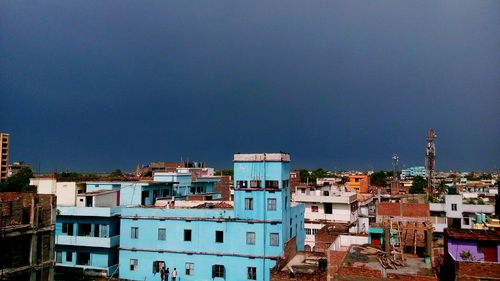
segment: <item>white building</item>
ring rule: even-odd
[[[315,234],[327,223],[345,223],[350,225],[350,232],[354,233],[358,231],[357,227],[358,221],[358,207],[357,194],[354,192],[349,192],[344,186],[320,186],[316,187],[306,186],[298,186],[292,199],[295,203],[301,203],[305,205],[304,219],[305,235],[306,233],[305,242],[306,248],[314,249],[315,243]]]
[[[449,226],[452,226],[456,228],[466,229],[483,228],[483,223],[485,220],[486,216],[491,215],[495,210],[495,206],[486,201],[481,202],[484,204],[479,204],[481,200],[471,199],[472,198],[465,199],[463,195],[445,195],[445,203],[430,203],[429,207],[431,214],[431,221],[435,228],[435,232],[442,233],[444,229]]]
[[[30,178],[30,185],[37,187],[37,194],[55,194],[57,198],[57,206],[76,206],[76,196],[77,194],[85,192],[85,185],[79,185],[75,182],[59,182],[54,178]]]

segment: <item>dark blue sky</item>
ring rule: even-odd
[[[401,166],[424,165],[426,131],[432,126],[437,132],[437,169],[491,170],[500,168],[500,1],[435,1],[129,1],[0,1],[0,130],[11,133],[11,159],[39,163],[42,170],[108,171],[117,168],[130,170],[138,164],[153,161],[175,161],[184,158],[203,160],[216,167],[231,167],[232,153],[253,151],[266,152],[283,150],[291,153],[294,167],[324,167],[334,169],[385,169],[390,167],[392,153],[398,152]]]

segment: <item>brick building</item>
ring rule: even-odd
[[[34,193],[2,192],[0,198],[0,280],[28,280],[32,281],[39,280],[53,280],[54,268],[54,231],[56,199],[54,195],[38,194]]]

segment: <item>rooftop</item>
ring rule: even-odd
[[[446,228],[444,231],[450,238],[460,240],[470,240],[493,241],[500,241],[500,233],[495,231],[489,230],[467,229],[456,229]]]
[[[279,153],[255,153],[239,154],[239,153],[234,155],[234,162],[262,162],[266,161],[273,162],[290,162],[290,154],[281,152]]]

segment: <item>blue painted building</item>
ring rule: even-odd
[[[227,204],[207,209],[169,207],[133,207],[123,208],[121,212],[119,264],[120,278],[130,280],[160,280],[159,270],[163,265],[172,271],[176,268],[179,276],[178,280],[269,280],[270,269],[276,264],[276,260],[284,255],[285,244],[290,243],[300,251],[304,246],[304,205],[291,206],[289,182],[290,156],[281,152],[273,154],[235,154],[234,159],[234,208]],[[166,181],[166,178],[158,178],[159,181]],[[174,181],[180,182],[178,178]]]
[[[117,205],[118,195],[117,191],[109,190],[104,190],[87,193],[82,193],[77,195],[76,206],[58,206],[58,211],[55,230],[56,239],[55,237],[56,264],[58,273],[78,273],[86,275],[103,276],[109,276],[116,272],[118,268],[118,251],[120,230],[119,219],[120,209]]]
[[[411,167],[407,169],[402,169],[401,173],[401,177],[403,180],[409,177],[413,177],[417,176],[426,177],[428,176],[428,172],[426,168],[423,166],[417,166],[415,167]]]

